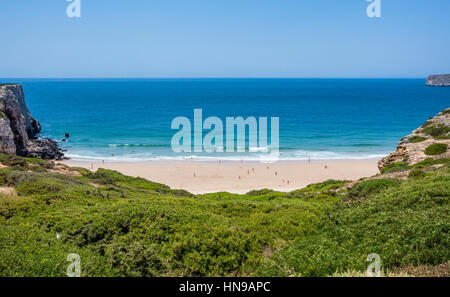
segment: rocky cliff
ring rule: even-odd
[[[412,165],[428,158],[437,159],[446,158],[450,158],[450,152],[448,148],[450,145],[450,108],[447,108],[434,117],[430,118],[425,124],[415,130],[410,134],[401,139],[395,152],[384,158],[379,161],[378,166],[381,172],[388,164],[396,163],[403,163],[406,165]]]
[[[27,157],[36,157],[46,159],[62,159],[63,155],[62,151],[54,140],[47,139],[39,139],[35,136],[41,131],[41,126],[39,122],[32,117],[25,102],[22,86],[17,84],[7,84],[5,85],[0,85],[0,153],[14,154]]]
[[[450,74],[445,74],[441,75],[431,75],[427,78],[426,85],[429,86],[443,86],[450,87]]]

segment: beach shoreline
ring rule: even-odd
[[[303,188],[309,184],[321,182],[329,179],[344,180],[354,180],[375,175],[379,172],[377,166],[378,158],[366,159],[297,160],[280,160],[275,162],[239,161],[232,161],[218,160],[212,161],[170,160],[158,160],[126,161],[120,160],[110,161],[94,160],[90,161],[84,160],[67,160],[60,162],[69,166],[80,167],[95,171],[100,168],[115,170],[126,175],[142,178],[167,185],[173,189],[183,189],[195,194],[202,194],[218,192],[227,192],[239,194],[244,194],[252,190],[270,189],[285,192]]]

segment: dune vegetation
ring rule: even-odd
[[[444,153],[447,152],[448,146],[447,144],[443,143],[435,143],[430,145],[426,148],[425,153],[427,155],[439,155]]]
[[[288,193],[269,190],[253,191],[243,195],[224,193],[196,195],[138,178],[129,177],[114,171],[101,169],[93,172],[80,168],[70,168],[64,165],[48,168],[46,161],[0,154],[0,276],[65,276],[68,264],[66,260],[68,253],[78,253],[81,258],[82,276],[339,276],[363,274],[369,264],[366,260],[368,253],[378,253],[381,258],[383,271],[401,275],[448,275],[448,264],[450,260],[450,209],[449,204],[450,182],[450,163],[448,159],[438,162],[430,160],[417,167],[401,166],[397,172],[410,171],[406,176],[382,175],[356,182],[330,180]]]

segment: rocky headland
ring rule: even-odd
[[[41,124],[31,115],[25,102],[24,93],[21,85],[17,84],[0,84],[0,153],[13,154],[26,157],[35,157],[45,159],[51,159],[60,160],[63,158],[63,154],[56,141],[47,138],[42,139],[37,137],[37,134],[41,132]]]
[[[426,85],[429,86],[439,86],[450,87],[450,74],[444,74],[440,75],[431,75],[427,78]]]
[[[381,172],[387,167],[402,166],[410,166],[428,159],[429,161],[450,158],[450,153],[448,149],[450,142],[450,108],[448,108],[428,120],[425,124],[415,130],[410,134],[401,139],[398,144],[396,151],[379,161],[378,166]]]

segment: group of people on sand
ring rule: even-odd
[[[283,179],[283,185],[285,182],[288,186],[290,184],[290,180],[287,180]],[[311,159],[309,156],[308,163],[311,164]],[[250,170],[248,168],[247,172],[248,176],[250,174]],[[274,172],[275,176],[278,176],[278,172],[276,171]],[[238,179],[240,180],[242,179],[241,175],[238,175]],[[218,162],[220,166],[222,162],[222,161],[220,159]],[[196,173],[194,171],[193,173],[193,177],[196,177]],[[325,169],[329,168],[328,167],[325,163],[324,168]],[[271,168],[268,166],[265,168],[268,170]],[[255,168],[252,168],[252,172],[255,172]],[[241,158],[241,164],[243,164],[243,160]],[[242,167],[241,168],[242,170]]]

